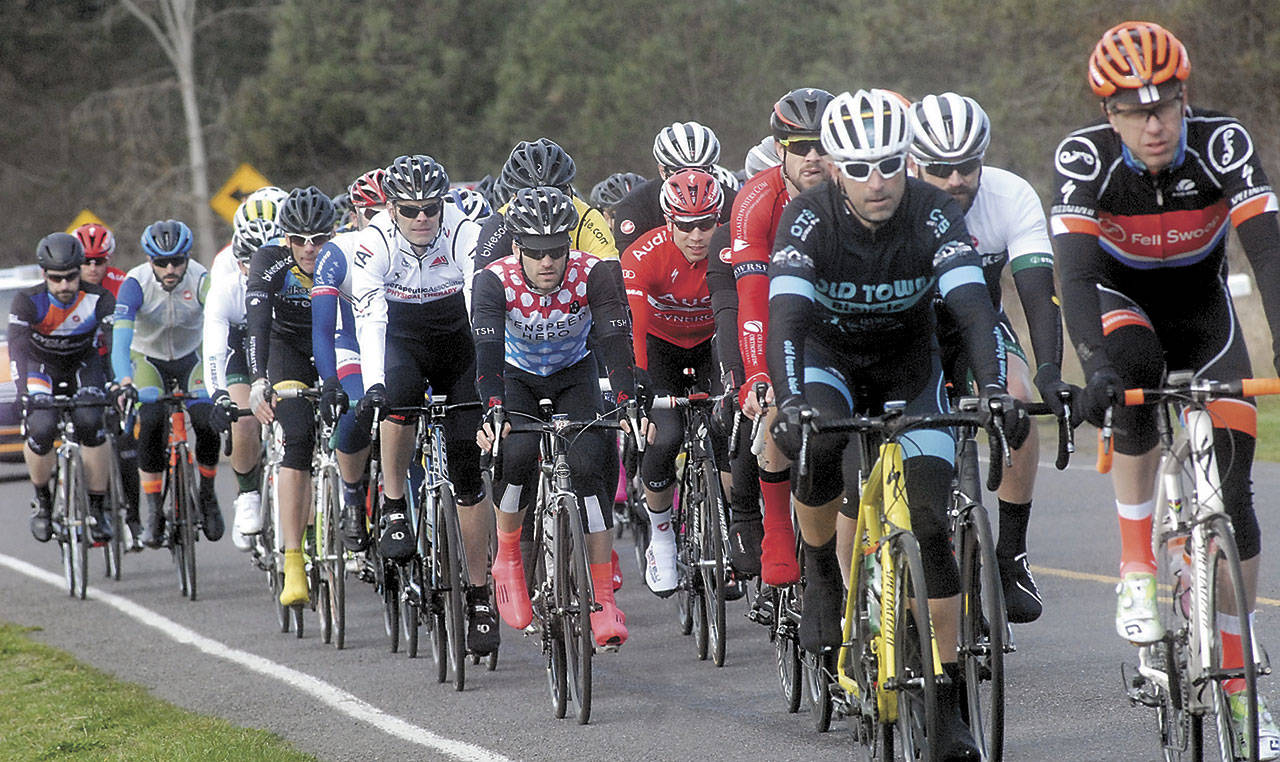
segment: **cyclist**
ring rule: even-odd
[[[579,222],[573,199],[553,186],[518,190],[506,209],[507,225],[515,234],[517,252],[490,265],[476,276],[472,315],[477,357],[477,385],[490,410],[502,406],[536,416],[540,399],[551,399],[557,412],[579,421],[593,419],[598,409],[597,367],[586,342],[589,333],[610,371],[610,383],[620,403],[635,398],[629,327],[623,295],[617,288],[618,276],[605,271],[617,265],[571,248],[570,233]],[[627,638],[625,618],[614,599],[612,551],[612,484],[599,469],[614,441],[603,432],[588,432],[576,438],[569,454],[575,489],[583,515],[592,585],[600,610],[591,612],[592,630],[599,645],[621,645]],[[499,611],[510,626],[522,630],[532,619],[520,548],[523,514],[537,494],[538,435],[521,434],[508,437],[504,449],[502,477],[505,486],[497,516],[498,549],[493,568]],[[476,436],[481,449],[490,449],[494,433],[492,421],[487,420]]]
[[[277,483],[279,524],[276,528],[284,547],[284,583],[278,600],[285,607],[308,602],[308,586],[301,547],[308,516],[315,410],[306,398],[273,399],[272,390],[312,387],[317,377],[311,358],[311,289],[317,254],[332,236],[336,213],[330,199],[315,186],[293,189],[280,205],[277,222],[284,240],[260,247],[252,256],[246,288],[247,358],[251,378],[249,403],[259,423],[267,426],[277,419],[283,432],[283,454]]]
[[[555,187],[571,198],[578,215],[578,222],[571,234],[573,248],[606,259],[617,259],[619,251],[603,215],[573,193],[571,183],[577,174],[574,161],[564,149],[550,139],[541,138],[535,141],[522,141],[515,146],[504,166],[500,178],[504,186],[514,192],[522,188],[545,186]],[[496,261],[513,253],[513,236],[505,221],[505,203],[496,208],[499,213],[491,216],[482,223],[475,254],[475,267],[477,271]]]
[[[965,211],[965,225],[982,260],[984,277],[998,315],[1006,352],[1009,392],[1024,402],[1032,400],[1032,379],[1026,353],[1001,306],[1001,274],[1008,264],[1026,317],[1037,364],[1033,386],[1056,412],[1062,413],[1059,391],[1080,392],[1061,380],[1062,326],[1053,278],[1053,258],[1043,208],[1029,183],[1007,170],[984,165],[983,159],[990,140],[990,120],[979,104],[972,99],[951,92],[926,96],[911,107],[913,138],[911,152],[923,180],[947,192]],[[1006,470],[998,495],[1000,533],[996,551],[1009,621],[1020,623],[1035,621],[1042,612],[1041,598],[1027,564],[1026,534],[1039,455],[1038,437],[1031,435],[1023,446],[1012,451],[1012,467]],[[938,320],[944,370],[957,389],[968,389],[967,368],[961,331],[944,308],[939,309]]]
[[[455,205],[470,219],[480,224],[493,213],[486,196],[478,191],[463,187],[452,189],[446,197],[447,201]]]
[[[356,327],[365,392],[360,404],[368,408],[419,406],[428,387],[453,403],[478,402],[468,308],[474,249],[480,228],[455,205],[444,202],[450,184],[444,167],[427,155],[398,156],[381,183],[390,208],[360,233],[352,273]],[[477,409],[452,412],[445,421],[447,456],[450,480],[454,489],[469,576],[467,648],[475,654],[489,653],[498,647],[500,638],[487,587],[488,526],[492,503],[484,488],[474,436],[482,413]],[[414,439],[416,415],[389,415],[381,430],[381,458],[387,478],[384,487],[386,524],[378,541],[379,552],[388,559],[407,559],[417,547],[407,516],[404,491]]]
[[[204,306],[209,286],[208,273],[203,265],[189,259],[193,242],[191,229],[179,220],[163,220],[147,226],[141,237],[141,245],[149,260],[131,269],[120,289],[115,309],[112,346],[112,364],[121,399],[139,400],[137,434],[140,481],[150,512],[142,543],[154,549],[163,543],[165,518],[161,498],[166,443],[164,437],[167,415],[159,397],[175,387],[185,392],[196,441],[196,457],[199,474],[199,499],[204,533],[211,542],[219,539],[225,530],[214,488],[220,441],[210,422],[210,405],[204,382],[200,355]]]
[[[646,180],[641,175],[629,172],[621,173],[612,174],[594,186],[590,194],[590,200],[591,206],[600,211],[604,218],[607,226],[611,231],[614,223],[613,207],[618,203],[635,187]]]
[[[364,389],[359,363],[360,353],[356,338],[351,292],[351,262],[361,231],[379,214],[385,212],[387,204],[381,186],[386,170],[379,167],[362,175],[351,184],[349,194],[354,206],[355,230],[339,234],[322,248],[317,260],[312,291],[312,352],[323,389],[321,413],[332,421],[334,412],[351,400],[360,400]],[[358,418],[352,410],[337,418],[337,458],[343,484],[340,526],[345,547],[354,552],[364,551],[368,545],[363,474],[368,455],[372,411]]]
[[[334,205],[336,214],[335,233],[348,232],[356,229],[355,224],[356,211],[348,192],[342,192],[330,198]]]
[[[692,121],[683,123],[677,122],[659,131],[654,140],[653,155],[658,166],[658,177],[642,182],[614,206],[613,235],[619,252],[623,251],[649,232],[666,224],[666,217],[661,206],[662,187],[665,180],[678,170],[690,168],[710,172],[720,157],[720,145],[715,133],[709,128]],[[726,200],[720,221],[725,223],[733,199],[730,195]]]
[[[730,218],[731,260],[738,296],[737,337],[744,364],[744,382],[739,389],[739,402],[745,415],[753,420],[762,413],[754,389],[756,383],[769,383],[765,349],[768,321],[768,265],[782,210],[791,199],[823,181],[825,174],[822,158],[826,153],[820,142],[821,117],[833,95],[819,88],[800,88],[787,93],[774,104],[770,118],[772,146],[778,165],[753,175],[736,197]],[[778,586],[799,580],[791,515],[789,462],[766,435],[765,449],[759,457],[758,490],[764,502],[764,519],[762,523],[758,510],[741,511],[729,528],[730,546],[735,565],[746,564],[759,569],[765,583]],[[765,399],[772,402],[773,390],[769,387]]]
[[[828,157],[830,179],[799,195],[783,211],[770,269],[768,365],[778,403],[773,431],[777,445],[789,458],[798,455],[804,416],[844,417],[855,411],[877,411],[885,400],[906,400],[908,413],[928,414],[946,409],[940,361],[936,347],[931,296],[936,288],[964,328],[971,365],[986,395],[1000,398],[1011,444],[1020,446],[1030,427],[1025,412],[1005,392],[1001,349],[994,310],[958,204],[943,192],[904,174],[912,134],[906,106],[882,89],[836,95],[823,113],[820,139]],[[912,528],[920,544],[931,614],[942,664],[950,679],[937,687],[942,730],[938,745],[941,759],[977,759],[978,752],[959,709],[956,629],[959,611],[959,575],[951,548],[945,512],[954,460],[954,438],[948,428],[912,432],[902,438]],[[803,543],[806,586],[799,638],[803,648],[815,653],[840,647],[843,588],[835,548],[835,521],[844,491],[841,461],[847,435],[817,435],[809,441],[807,470],[825,478],[796,480],[794,490]]]
[[[682,370],[693,367],[699,387],[718,391],[719,381],[713,369],[712,338],[715,327],[706,277],[711,238],[724,202],[723,188],[709,173],[699,170],[679,170],[662,182],[662,206],[668,223],[637,240],[622,256],[622,270],[632,315],[637,386],[655,394],[681,394],[687,386]],[[656,439],[643,453],[640,467],[652,530],[646,557],[646,583],[653,592],[664,598],[675,592],[677,580],[675,535],[671,523],[676,458],[683,433],[679,411],[653,411],[651,418],[657,430]],[[713,436],[717,464],[726,467],[724,439]]]
[[[744,171],[747,181],[755,175],[781,163],[776,151],[774,137],[770,134],[749,150],[744,162]]]
[[[250,379],[246,351],[247,322],[245,294],[250,263],[257,249],[273,241],[279,234],[276,222],[278,207],[274,202],[251,197],[239,207],[234,218],[234,230],[229,250],[216,255],[210,274],[210,286],[205,305],[202,348],[206,388],[211,390],[210,424],[218,431],[229,430],[232,441],[231,464],[237,485],[232,532],[233,544],[242,551],[252,550],[252,543],[248,537],[261,531],[260,462],[260,425],[252,415],[242,416],[232,424],[229,412],[234,409],[249,410]]]
[[[43,282],[15,293],[8,318],[8,344],[18,398],[26,400],[24,461],[36,495],[30,529],[36,541],[47,542],[53,534],[51,481],[55,464],[53,445],[58,417],[51,408],[52,394],[72,395],[75,401],[97,402],[106,399],[103,389],[106,379],[98,353],[99,341],[110,341],[104,329],[111,324],[114,304],[111,294],[100,286],[82,282],[80,272],[85,253],[77,236],[55,232],[41,239],[36,250],[37,262],[42,270]],[[108,462],[102,407],[82,407],[73,412],[74,435],[81,446],[89,495],[90,533],[95,542],[110,540],[112,529],[104,505],[108,484]]]
[[[1093,49],[1088,67],[1091,89],[1102,101],[1103,119],[1068,135],[1055,152],[1057,195],[1050,214],[1063,288],[1066,324],[1086,375],[1085,414],[1097,426],[1121,388],[1158,385],[1164,370],[1192,370],[1200,376],[1227,382],[1251,375],[1250,362],[1226,283],[1225,243],[1228,225],[1234,227],[1255,273],[1275,345],[1280,338],[1280,275],[1271,264],[1280,253],[1277,201],[1246,128],[1228,114],[1189,107],[1186,85],[1191,66],[1185,48],[1170,31],[1149,22],[1126,22],[1109,29]],[[1148,643],[1161,639],[1151,543],[1154,483],[1159,456],[1154,409],[1117,407],[1114,412],[1115,456],[1112,477],[1121,533],[1121,572],[1116,619],[1117,634],[1134,643]],[[1244,625],[1252,626],[1261,541],[1251,495],[1250,475],[1256,437],[1256,409],[1251,399],[1212,402],[1215,450],[1222,481],[1224,503],[1235,530],[1250,608],[1247,622],[1238,614],[1218,613],[1226,669],[1244,663],[1239,633]],[[1264,759],[1280,758],[1280,732],[1259,695],[1260,747]],[[1245,749],[1243,680],[1227,685],[1236,746]]]
[[[97,223],[87,223],[76,228],[73,233],[80,241],[84,250],[84,261],[81,267],[81,282],[98,285],[109,291],[114,299],[125,278],[125,271],[109,265],[117,244],[111,229]],[[125,503],[125,522],[129,532],[130,549],[140,550],[142,530],[139,514],[139,480],[136,445],[131,430],[127,429],[114,435],[113,442],[120,471]],[[104,378],[112,378],[109,348],[105,344],[98,349],[104,365]]]

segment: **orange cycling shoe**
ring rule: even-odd
[[[591,612],[591,626],[597,646],[619,646],[626,642],[628,633],[625,623],[625,615],[616,605],[611,584],[612,576],[612,563],[590,564],[590,570],[597,603],[601,606],[600,610]]]
[[[520,528],[509,532],[498,530],[498,548],[492,568],[492,574],[494,581],[496,603],[503,620],[511,627],[521,631],[532,622],[532,611],[520,551]]]

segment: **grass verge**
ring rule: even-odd
[[[1263,461],[1280,461],[1280,398],[1273,396],[1263,396],[1255,398],[1258,404],[1258,441],[1255,459]]]
[[[27,629],[0,622],[0,746],[0,759],[11,760],[262,760],[315,760],[289,747],[282,739],[264,731],[237,727],[221,719],[198,715],[153,697],[141,686],[124,682],[76,661],[71,655],[25,637]]]

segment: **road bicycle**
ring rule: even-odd
[[[177,573],[181,593],[192,602],[197,599],[197,571],[195,546],[203,523],[193,456],[189,444],[186,415],[186,406],[194,397],[176,386],[167,394],[159,396],[155,401],[163,405],[167,424],[165,467],[162,485],[161,498],[165,519],[165,545],[169,548]]]
[[[280,525],[279,506],[279,471],[283,460],[284,446],[283,431],[278,421],[273,421],[270,425],[261,427],[262,445],[262,462],[260,491],[262,526],[251,549],[254,564],[266,575],[267,587],[271,597],[271,606],[281,633],[288,633],[292,629],[298,638],[302,638],[304,634],[303,606],[285,606],[280,603],[279,597],[284,585],[284,549],[283,538],[277,529]],[[249,415],[251,411],[239,411],[239,415]]]
[[[596,650],[613,651],[617,646],[597,647],[591,629],[590,616],[597,606],[588,564],[585,529],[579,502],[573,489],[568,454],[577,438],[592,429],[620,430],[620,424],[602,416],[590,421],[571,421],[566,414],[557,414],[550,399],[539,400],[542,417],[511,410],[495,415],[494,430],[502,431],[503,415],[521,419],[511,421],[511,433],[527,432],[540,434],[538,487],[534,507],[534,565],[530,568],[534,622],[530,627],[540,635],[554,717],[565,718],[569,701],[574,702],[578,724],[589,723],[592,697],[592,658]],[[638,431],[635,404],[626,405],[633,432]],[[495,442],[494,457],[496,462],[499,447]]]
[[[684,461],[673,497],[672,525],[676,533],[677,591],[680,624],[683,635],[693,634],[698,658],[703,661],[709,657],[718,668],[724,665],[726,653],[726,610],[727,588],[730,583],[727,561],[727,506],[714,456],[711,438],[711,413],[724,396],[692,391],[687,396],[663,396],[652,399],[651,409],[678,409],[682,414],[682,442],[676,462]]]
[[[1155,643],[1139,646],[1137,670],[1122,665],[1122,675],[1131,704],[1155,708],[1165,760],[1200,760],[1206,756],[1204,722],[1209,716],[1216,726],[1218,741],[1217,757],[1223,760],[1258,759],[1257,677],[1270,673],[1269,661],[1249,625],[1247,599],[1232,522],[1225,512],[1219,467],[1213,445],[1214,401],[1280,393],[1280,379],[1247,379],[1230,383],[1197,378],[1189,371],[1169,373],[1164,386],[1152,389],[1129,389],[1124,392],[1124,405],[1156,404],[1161,453],[1156,486],[1152,541],[1162,593],[1159,610],[1166,635]],[[1225,686],[1228,680],[1243,680],[1247,714],[1248,753],[1242,758],[1235,753]],[[1223,647],[1216,619],[1219,610],[1240,616],[1242,652],[1251,655],[1240,668],[1222,668]],[[1098,471],[1110,470],[1112,410],[1107,410],[1101,435]]]
[[[919,543],[911,531],[900,438],[911,430],[968,425],[987,429],[993,446],[1002,453],[990,459],[989,489],[998,486],[1008,451],[997,416],[982,410],[907,416],[904,402],[888,402],[882,415],[822,421],[808,414],[803,421],[801,447],[796,463],[798,478],[812,478],[806,465],[810,433],[853,433],[870,467],[864,472],[851,563],[852,580],[846,597],[841,646],[834,657],[826,653],[814,679],[827,690],[816,698],[831,705],[831,710],[850,719],[857,751],[868,759],[894,759],[894,729],[901,744],[901,759],[932,759],[929,742],[938,735],[937,685],[946,679],[933,633]]]

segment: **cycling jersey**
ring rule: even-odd
[[[124,271],[117,267],[109,266],[100,285],[114,297],[118,294],[119,290],[127,275]]]
[[[113,333],[112,365],[117,382],[133,375],[131,352],[150,358],[169,361],[190,355],[200,347],[203,331],[203,310],[209,286],[208,271],[198,261],[188,260],[183,277],[172,290],[167,291],[156,276],[149,261],[132,268],[121,287],[116,304]]]
[[[630,327],[622,297],[617,288],[617,276],[600,259],[580,251],[571,251],[560,288],[546,295],[531,288],[524,275],[520,257],[514,254],[495,262],[477,274],[472,309],[472,328],[476,343],[477,383],[481,397],[493,403],[503,398],[503,364],[545,378],[577,364],[590,354],[587,344],[589,334],[610,371],[610,388],[635,398],[630,349]]]
[[[854,218],[838,185],[828,180],[795,198],[783,212],[770,269],[770,327],[767,344],[767,362],[779,403],[803,393],[805,344],[812,341],[838,353],[852,370],[883,364],[886,359],[936,354],[933,296],[936,289],[963,329],[975,376],[981,385],[1005,385],[1004,357],[978,255],[972,246],[959,204],[942,191],[920,181],[907,178],[905,192],[893,216],[873,231]]]
[[[1207,291],[1220,289],[1226,277],[1225,239],[1229,223],[1234,226],[1256,276],[1273,339],[1273,351],[1280,348],[1280,240],[1276,220],[1277,200],[1246,129],[1230,115],[1188,108],[1180,145],[1170,166],[1153,176],[1144,169],[1105,120],[1075,131],[1059,144],[1055,157],[1057,195],[1050,211],[1051,227],[1058,250],[1067,326],[1087,375],[1111,363],[1102,347],[1104,337],[1099,287],[1125,294],[1145,309],[1161,312],[1200,302]]]
[[[311,342],[311,299],[312,275],[303,271],[287,246],[266,245],[262,247],[253,255],[246,287],[246,316],[248,337],[247,356],[252,379],[267,378],[272,340],[305,349],[298,354],[307,355]],[[285,377],[271,377],[272,384],[293,379],[293,374],[288,372]]]
[[[360,372],[359,353],[352,302],[352,273],[349,265],[355,252],[358,236],[358,231],[339,233],[331,242],[325,244],[318,255],[312,293],[312,352],[319,376],[324,380],[335,376],[341,380]]]
[[[731,264],[732,259],[730,225],[722,225],[715,230],[710,241],[706,281],[711,299],[715,329],[715,346],[722,384],[728,389],[741,387],[744,377],[744,365],[739,346],[739,296],[734,279]]]
[[[618,259],[620,249],[615,244],[614,237],[607,225],[602,214],[574,195],[572,201],[579,214],[579,223],[570,233],[570,248],[604,259]],[[475,269],[479,271],[492,263],[513,253],[511,246],[513,237],[505,222],[507,203],[496,213],[485,219],[481,226],[475,253]]]
[[[412,340],[427,334],[469,333],[467,306],[474,263],[473,256],[480,227],[453,204],[442,204],[439,232],[423,253],[418,253],[399,231],[390,213],[379,213],[358,236],[352,280],[357,338],[361,351],[361,369],[366,389],[385,382],[386,343],[389,334]]]
[[[731,238],[731,265],[737,288],[738,341],[745,378],[744,390],[761,381],[768,381],[765,347],[768,319],[768,266],[779,221],[790,198],[780,165],[761,172],[747,180],[735,198],[728,226]]]
[[[210,285],[205,304],[202,348],[205,385],[210,392],[227,389],[230,382],[228,378],[228,354],[236,352],[244,353],[243,347],[246,324],[245,298],[247,279],[229,249],[225,249],[216,256],[210,271]],[[232,343],[237,338],[242,346],[236,347]],[[226,266],[229,257],[231,268]]]
[[[663,178],[659,177],[649,179],[633,188],[613,209],[614,220],[613,237],[619,251],[624,251],[640,238],[652,230],[665,224],[665,216],[661,209],[660,200]],[[722,224],[728,222],[736,191],[721,185],[725,197],[719,220]]]
[[[70,304],[64,305],[53,297],[43,283],[18,291],[11,302],[7,331],[12,377],[19,397],[28,393],[52,393],[48,370],[54,368],[73,369],[85,363],[101,365],[96,359],[99,343],[109,343],[110,334],[106,332],[112,322],[115,305],[109,291],[83,281],[81,287]]]
[[[646,337],[652,335],[678,347],[689,348],[709,340],[715,328],[710,295],[706,280],[707,258],[691,263],[672,241],[670,231],[664,226],[633,243],[622,255],[623,276],[634,327],[634,349],[637,367],[648,369]]]

